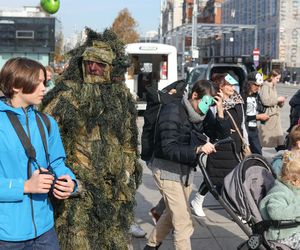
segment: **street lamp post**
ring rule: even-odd
[[[197,23],[198,5],[198,0],[194,0],[193,3],[193,8],[192,25],[192,34],[191,49],[191,53],[193,60],[193,64],[196,57],[197,58],[196,50],[197,48]]]

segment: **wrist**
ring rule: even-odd
[[[30,187],[29,182],[27,179],[24,183],[24,193],[32,193],[30,191]]]
[[[198,146],[196,149],[196,154],[200,154],[202,151],[202,147],[204,146],[200,145],[202,146]]]

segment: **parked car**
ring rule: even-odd
[[[210,63],[208,64],[201,64],[195,67],[189,74],[187,78],[187,83],[189,92],[191,90],[195,82],[199,80],[211,80],[212,75],[215,73],[228,73],[232,75],[239,82],[239,86],[237,88],[238,93],[242,88],[247,76],[247,72],[246,68],[243,64],[225,63]]]

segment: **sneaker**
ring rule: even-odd
[[[194,198],[191,202],[190,204],[192,209],[192,212],[194,212],[194,214],[200,217],[204,217],[206,216],[203,210],[203,204],[205,196],[200,195],[200,193],[197,193]]]
[[[157,212],[155,208],[152,208],[149,212],[149,214],[152,218],[154,225],[156,225],[158,220],[159,220],[160,216]]]
[[[134,237],[139,238],[144,238],[146,236],[146,232],[138,225],[135,223],[131,225],[129,231],[129,233],[133,235]]]

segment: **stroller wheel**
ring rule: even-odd
[[[248,242],[247,243],[250,249],[258,249],[258,248],[261,244],[262,243],[262,239],[261,235],[255,234],[256,235],[251,235],[249,238]]]

